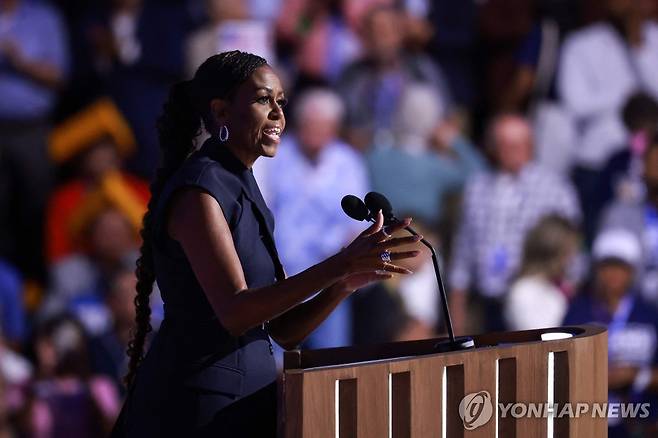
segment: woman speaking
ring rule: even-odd
[[[141,255],[137,262],[136,329],[128,350],[130,361],[126,382],[130,392],[113,432],[113,437],[188,437],[193,436],[238,437],[273,437],[276,433],[276,371],[270,338],[287,349],[296,346],[351,292],[372,282],[388,278],[394,273],[405,274],[411,272],[394,262],[419,255],[417,251],[393,251],[396,247],[418,241],[418,237],[391,238],[390,234],[409,224],[410,220],[384,230],[382,216],[341,252],[297,275],[286,279],[272,237],[274,223],[250,169],[259,156],[274,157],[285,125],[284,108],[286,101],[280,80],[263,58],[234,50],[210,57],[200,66],[192,80],[174,84],[158,125],[163,160],[151,187],[152,196],[143,222]],[[159,285],[165,305],[165,319],[144,358],[145,337],[151,329],[149,299],[155,280]],[[212,136],[197,151],[194,144],[202,125]]]

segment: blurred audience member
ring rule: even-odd
[[[622,150],[613,155],[604,168],[601,179],[601,208],[614,199],[624,202],[635,202],[640,201],[645,197],[646,189],[643,178],[644,156],[649,142],[651,142],[658,131],[658,102],[648,94],[640,92],[632,95],[625,104],[622,111],[622,117],[626,128],[630,134],[627,146]]]
[[[159,154],[159,145],[154,124],[166,99],[170,84],[181,78],[184,73],[184,44],[190,22],[184,2],[131,0],[111,0],[96,10],[86,21],[84,33],[88,42],[87,50],[105,84],[107,90],[130,123],[137,140],[138,148],[128,163],[130,169],[142,176],[151,178],[157,166]]]
[[[192,77],[201,63],[214,54],[236,49],[256,54],[265,58],[272,65],[277,65],[273,46],[274,42],[272,25],[266,21],[252,19],[249,14],[249,5],[242,0],[206,0],[207,10],[209,21],[205,26],[195,32],[186,41],[186,73],[188,77]]]
[[[532,29],[521,42],[515,54],[515,70],[508,87],[499,104],[504,111],[527,111],[534,127],[535,155],[536,162],[566,176],[570,175],[573,160],[575,132],[571,122],[571,116],[559,101],[556,86],[557,73],[559,67],[561,46],[567,34],[577,26],[579,17],[578,8],[571,0],[539,0],[535,2],[534,24]]]
[[[27,329],[26,324],[22,292],[22,280],[20,275],[14,267],[0,260],[0,333],[9,344],[18,350],[25,338]]]
[[[429,250],[419,243],[400,248],[401,251],[421,250],[421,256],[401,262],[401,266],[411,270],[414,274],[407,276],[396,276],[386,281],[372,285],[358,291],[352,296],[353,308],[353,333],[355,345],[371,344],[420,339],[435,337],[438,332],[437,327],[440,320],[439,316],[438,287]],[[419,221],[414,220],[414,228],[427,239],[436,245],[436,239],[428,228]],[[403,231],[398,237],[406,235]]]
[[[338,139],[343,113],[343,106],[339,97],[328,89],[310,89],[299,97],[294,117],[296,133],[285,137],[279,147],[276,159],[259,161],[255,170],[265,198],[275,217],[277,226],[275,236],[280,257],[289,274],[293,275],[333,254],[351,241],[364,227],[346,216],[341,208],[341,199],[346,193],[363,197],[368,190],[367,172],[363,158],[347,144]],[[345,300],[309,337],[306,344],[310,347],[318,348],[349,345],[351,341],[350,312],[349,300]]]
[[[53,179],[52,166],[47,156],[46,145],[50,119],[58,91],[65,81],[68,64],[67,42],[64,28],[59,16],[53,9],[43,3],[30,0],[1,0],[0,5],[0,100],[0,255],[16,265],[25,275],[26,279],[43,281],[45,277],[44,263],[41,256],[43,243],[43,218],[46,201]]]
[[[350,2],[330,0],[285,0],[282,6],[286,12],[279,15],[277,25],[277,36],[281,47],[284,52],[290,52],[289,59],[297,77],[295,82],[298,89],[310,86],[326,84],[335,82],[345,66],[354,60],[361,52],[361,44],[357,37],[344,18],[342,9]]]
[[[123,159],[135,149],[135,140],[127,123],[110,99],[101,99],[59,125],[54,131],[50,140],[50,155],[56,163],[72,165],[73,169],[73,179],[59,187],[51,196],[47,213],[47,243],[46,250],[48,261],[54,263],[74,252],[83,250],[78,232],[80,227],[77,223],[84,214],[83,211],[91,206],[96,210],[101,205],[112,205],[123,210],[135,229],[139,229],[150,194],[147,183],[121,170]]]
[[[622,121],[622,108],[633,92],[642,91],[658,99],[658,24],[650,20],[655,5],[651,2],[632,0],[606,0],[608,17],[605,21],[594,24],[571,35],[564,44],[558,79],[558,93],[567,110],[571,114],[576,131],[576,140],[573,146],[573,157],[575,161],[574,179],[585,215],[584,228],[587,235],[592,235],[600,211],[599,196],[601,173],[606,163],[614,153],[623,149],[628,143],[629,134]]]
[[[369,345],[392,342],[400,340],[400,334],[405,333],[406,329],[411,326],[412,320],[406,308],[403,300],[399,292],[396,288],[396,282],[386,281],[368,286],[358,291],[351,297],[352,307],[352,345]]]
[[[114,208],[104,208],[89,214],[82,226],[81,231],[84,241],[84,252],[75,253],[54,264],[51,270],[51,290],[41,309],[42,317],[57,314],[63,311],[68,311],[75,314],[91,334],[97,334],[105,330],[110,322],[108,311],[103,302],[112,278],[119,272],[130,266],[134,266],[137,256],[136,230],[124,213]]]
[[[0,438],[11,438],[15,436],[14,430],[10,420],[10,413],[7,404],[6,395],[7,391],[6,384],[2,375],[0,373]]]
[[[25,432],[28,436],[43,437],[97,437],[108,436],[120,409],[118,395],[112,382],[104,377],[91,374],[84,330],[74,320],[64,317],[47,321],[37,332],[35,342],[38,364],[38,375],[30,389],[30,398],[27,408],[27,423]]]
[[[555,83],[558,65],[561,43],[567,32],[576,27],[578,15],[571,0],[537,0],[534,6],[534,26],[521,42],[515,54],[515,71],[511,78],[509,89],[502,97],[501,104],[502,109],[508,111],[523,111],[527,109],[531,110],[542,100],[556,100]]]
[[[429,57],[420,53],[410,53],[404,50],[403,41],[405,37],[402,14],[397,8],[383,6],[377,6],[372,9],[365,18],[363,29],[366,52],[362,59],[348,66],[343,73],[338,85],[347,106],[347,135],[349,142],[362,151],[373,145],[382,146],[391,145],[393,141],[391,128],[394,117],[405,89],[410,84],[419,82],[427,84],[435,89],[440,99],[440,106],[444,111],[451,106],[450,92],[440,70]]]
[[[111,280],[107,293],[104,298],[105,303],[111,315],[111,325],[102,333],[93,339],[90,346],[92,370],[96,373],[105,375],[113,379],[119,391],[123,391],[125,387],[122,383],[122,379],[127,370],[127,360],[126,351],[130,338],[130,332],[134,325],[135,316],[134,299],[136,292],[136,277],[133,271],[125,269],[117,273]]]
[[[454,308],[454,317],[457,330],[463,329],[466,292],[473,288],[474,296],[481,302],[486,319],[484,329],[489,330],[499,330],[503,328],[501,299],[507,289],[511,275],[518,270],[523,242],[528,230],[547,214],[556,213],[570,219],[578,219],[580,214],[573,188],[558,176],[532,163],[532,131],[526,119],[516,115],[505,114],[497,117],[491,123],[488,135],[488,147],[493,157],[495,168],[490,172],[479,174],[468,182],[465,191],[461,223],[453,248],[450,282],[452,287],[451,302]]]
[[[510,80],[513,76],[515,67],[514,56],[520,44],[533,27],[534,12],[536,1],[518,0],[489,0],[484,2],[476,0],[479,43],[478,57],[476,61],[478,72],[482,77],[480,85],[483,89],[482,101],[485,105],[484,109],[491,112],[484,114],[485,118],[500,110],[500,104],[504,97],[509,91]]]
[[[429,2],[430,11],[428,19],[433,26],[433,38],[427,48],[443,70],[456,104],[466,107],[472,107],[478,100],[478,83],[475,72],[476,47],[478,38],[477,27],[477,0],[463,0],[456,2],[452,0],[434,0]]]
[[[646,194],[642,200],[620,200],[609,206],[602,218],[601,225],[602,230],[610,228],[623,228],[632,232],[643,245],[643,261],[640,273],[641,289],[645,298],[658,304],[658,137],[654,136],[644,153],[643,166],[644,181]]]
[[[8,346],[3,338],[2,332],[0,332],[0,437],[5,438],[5,437],[12,438],[18,436],[16,428],[19,417],[24,408],[26,402],[25,391],[31,380],[33,373],[33,367],[29,361]]]
[[[473,173],[484,168],[484,163],[480,155],[460,132],[457,121],[445,118],[440,99],[433,88],[426,85],[414,84],[405,89],[393,125],[394,147],[375,147],[367,155],[373,189],[386,195],[398,211],[403,211],[434,226],[438,224],[442,214],[444,194],[458,192]]]
[[[566,325],[589,323],[603,324],[608,328],[609,384],[609,403],[651,403],[654,407],[658,401],[658,310],[651,304],[644,301],[635,289],[636,267],[641,263],[641,251],[640,242],[634,234],[624,229],[608,229],[596,237],[593,247],[593,277],[592,288],[574,300],[564,321]],[[633,419],[626,422],[618,418],[609,418],[609,437],[650,436],[642,434],[647,421],[656,421],[656,412],[651,410],[650,420]]]
[[[571,221],[556,215],[548,215],[541,220],[526,234],[521,262],[518,274],[512,283],[508,294],[505,299],[505,321],[508,330],[526,330],[560,326],[564,318],[574,286],[568,277],[568,267],[573,263],[578,251],[579,237],[577,229]]]

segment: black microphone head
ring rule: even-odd
[[[388,224],[394,221],[394,218],[392,206],[388,199],[380,193],[376,192],[370,192],[364,198],[366,207],[370,212],[371,216],[375,218],[378,212],[381,208],[384,218],[385,224]]]
[[[342,198],[341,202],[341,206],[344,212],[350,217],[358,221],[368,220],[369,216],[369,212],[365,204],[361,199],[354,195],[347,195]]]

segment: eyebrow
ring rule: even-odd
[[[256,88],[256,91],[264,90],[273,95],[275,94],[273,89],[271,87],[265,86],[261,86]],[[285,94],[285,93],[282,89],[280,92],[280,94]]]

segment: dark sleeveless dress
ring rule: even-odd
[[[114,437],[181,437],[202,436],[225,437],[274,437],[276,433],[276,369],[269,337],[263,327],[257,327],[238,337],[230,335],[217,319],[180,245],[167,235],[165,220],[171,194],[183,187],[197,187],[213,196],[221,206],[232,233],[233,239],[249,288],[268,286],[285,276],[273,242],[273,218],[262,197],[252,173],[227,149],[211,138],[196,152],[189,157],[165,185],[155,211],[153,244],[156,277],[165,305],[165,318],[140,368],[113,433]]]

